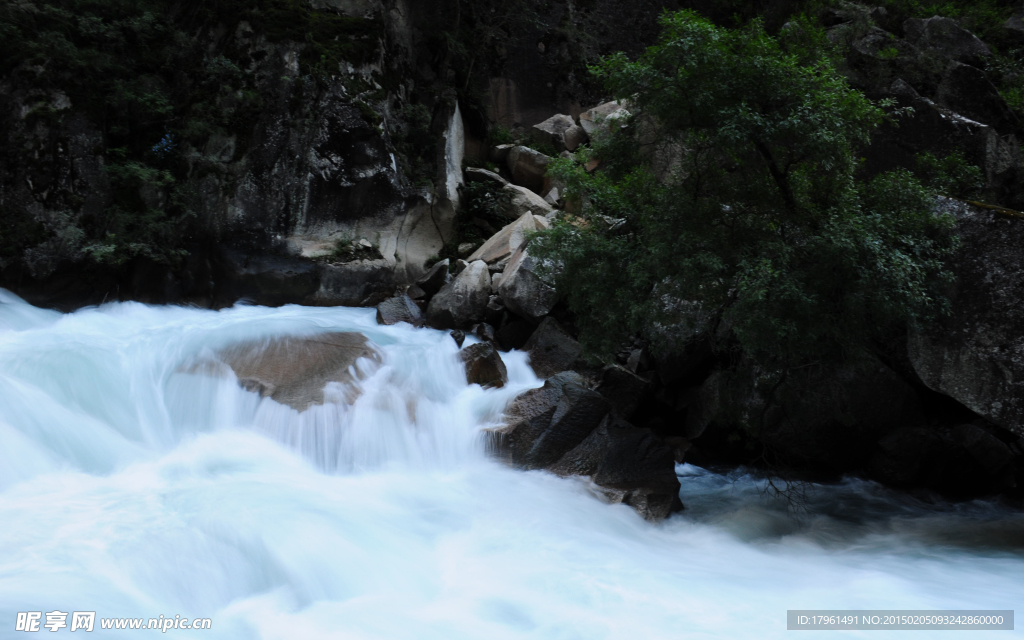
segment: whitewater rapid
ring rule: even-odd
[[[18,611],[96,611],[98,618],[211,617],[211,630],[168,630],[167,637],[416,640],[764,638],[836,638],[837,632],[786,632],[786,609],[1013,609],[1024,600],[1024,517],[994,503],[926,504],[860,480],[809,488],[804,512],[795,514],[763,495],[763,482],[739,470],[722,474],[679,465],[685,511],[660,524],[648,524],[627,506],[603,504],[582,480],[508,469],[486,457],[480,430],[499,421],[504,405],[519,392],[540,385],[522,353],[503,354],[511,382],[502,390],[466,385],[454,341],[443,332],[376,325],[373,309],[267,308],[241,306],[221,311],[122,303],[65,314],[37,309],[0,289],[0,638],[24,637],[14,630]],[[325,331],[361,331],[381,349],[384,363],[360,382],[361,394],[353,406],[329,403],[301,414],[240,387],[234,380],[184,373],[182,362],[241,340]],[[100,630],[85,637],[133,637],[158,631]],[[905,632],[842,632],[842,637],[905,638]],[[954,632],[925,632],[926,637],[988,637]]]

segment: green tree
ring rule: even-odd
[[[758,21],[737,30],[723,29],[689,11],[663,15],[660,41],[634,62],[619,54],[606,59],[594,70],[616,97],[625,101],[631,116],[594,144],[603,169],[590,175],[580,162],[558,161],[553,169],[583,210],[538,237],[532,250],[561,264],[556,281],[575,313],[585,344],[596,353],[612,353],[625,337],[641,332],[667,350],[681,348],[694,330],[730,330],[744,349],[758,359],[788,366],[839,356],[899,323],[923,321],[943,309],[944,259],[954,246],[950,219],[933,214],[933,195],[906,170],[860,179],[856,151],[887,116],[884,108],[848,86],[807,22],[772,38]]]

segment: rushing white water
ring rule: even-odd
[[[466,385],[452,340],[443,332],[376,326],[372,310],[238,307],[221,312],[117,303],[66,315],[38,310],[0,289],[0,638],[23,636],[14,630],[17,611],[97,611],[97,617],[210,617],[214,627],[205,631],[169,630],[167,634],[213,638],[339,638],[403,640],[785,638],[786,609],[1011,609],[1024,600],[1024,518],[990,503],[927,506],[859,480],[810,490],[806,513],[797,518],[761,494],[761,482],[740,472],[718,475],[685,464],[679,467],[687,511],[653,526],[625,506],[600,503],[582,481],[507,469],[484,456],[478,431],[497,420],[508,399],[538,384],[521,353],[504,354],[512,383],[497,391]],[[362,382],[363,393],[352,407],[329,404],[300,414],[226,380],[180,373],[186,359],[244,338],[315,333],[324,330],[361,330],[384,352],[384,366]],[[905,637],[902,632],[844,632],[844,637]],[[95,637],[125,637],[154,631],[101,631],[97,621]],[[799,632],[800,638],[835,637],[836,632]]]

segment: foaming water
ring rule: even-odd
[[[583,481],[510,470],[485,458],[479,430],[498,421],[504,405],[520,391],[539,385],[522,354],[504,354],[511,384],[495,391],[465,384],[454,343],[444,332],[375,325],[373,310],[239,307],[219,312],[126,303],[62,314],[36,309],[0,289],[0,638],[22,636],[13,630],[17,611],[96,611],[99,618],[175,616],[213,618],[209,631],[168,630],[168,634],[226,638],[486,639],[753,638],[785,637],[785,609],[1013,609],[1024,595],[1024,518],[994,504],[926,505],[861,480],[810,488],[799,517],[763,495],[763,482],[740,471],[720,475],[688,465],[678,466],[686,512],[657,525],[646,523],[627,507],[599,502]],[[367,367],[354,405],[327,403],[302,413],[242,389],[235,380],[185,373],[181,363],[242,340],[327,331],[362,331],[384,354],[379,367]],[[844,632],[849,637],[904,637],[894,632]],[[102,631],[97,623],[95,637],[118,637],[146,632]],[[835,633],[802,632],[801,637],[834,637]]]

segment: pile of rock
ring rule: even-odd
[[[546,469],[558,474],[588,477],[595,493],[609,501],[631,505],[646,519],[659,520],[682,507],[678,497],[679,484],[674,471],[676,453],[649,430],[637,428],[626,422],[651,384],[620,366],[594,372],[583,359],[583,347],[550,315],[560,299],[539,260],[529,253],[530,234],[549,228],[563,204],[560,187],[546,175],[551,158],[528,146],[504,145],[492,149],[491,159],[502,166],[500,173],[477,168],[465,169],[466,182],[490,182],[507,194],[505,214],[514,220],[470,252],[458,251],[466,259],[439,261],[409,290],[379,304],[377,318],[382,325],[403,322],[450,330],[460,347],[467,331],[482,341],[463,348],[459,355],[465,364],[468,382],[496,388],[507,383],[507,373],[497,350],[524,349],[536,374],[547,379],[545,386],[520,395],[507,410],[507,425],[489,431],[492,452],[509,463],[527,469]],[[578,123],[568,115],[557,115],[533,127],[529,137],[538,146],[569,154],[629,113],[618,103],[607,103],[583,114]]]

